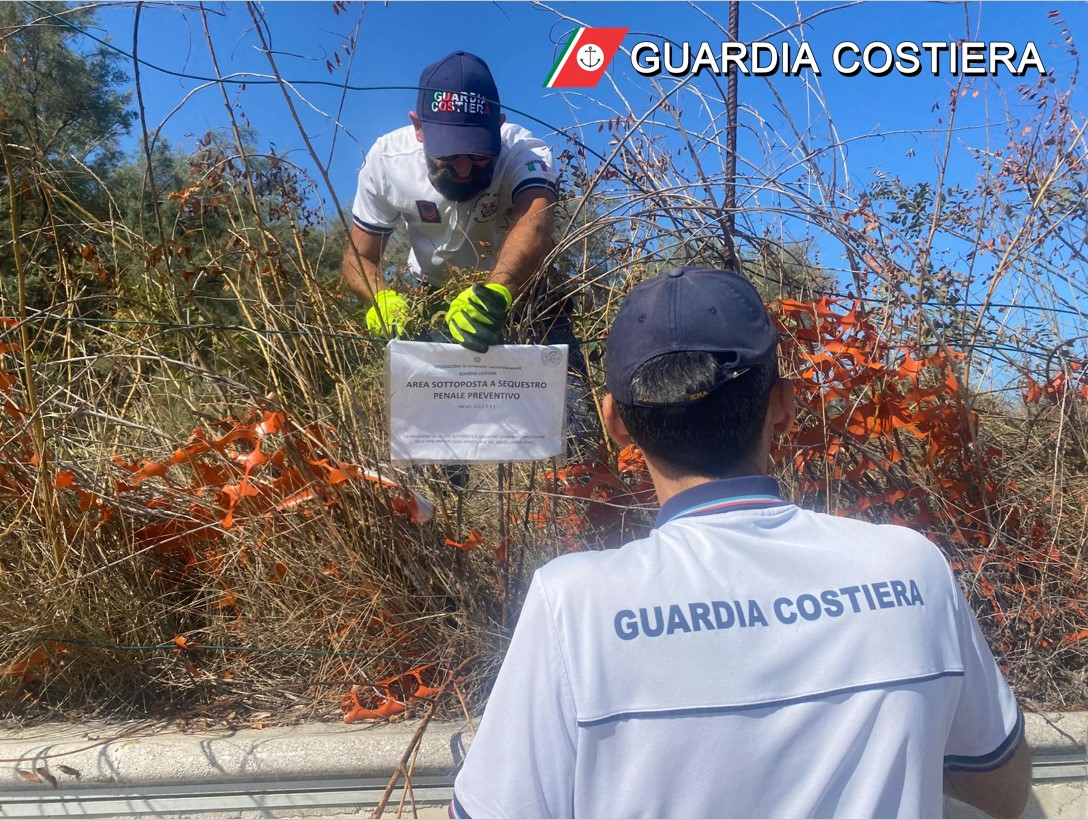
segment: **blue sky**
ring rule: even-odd
[[[259,150],[274,150],[308,172],[331,220],[334,200],[349,209],[364,154],[377,136],[406,123],[421,68],[450,52],[461,48],[481,55],[492,67],[507,115],[549,141],[557,153],[569,144],[558,130],[574,133],[601,152],[609,152],[608,133],[599,133],[600,122],[622,111],[645,112],[658,96],[649,79],[634,72],[626,56],[618,55],[598,88],[561,92],[542,87],[559,52],[576,26],[627,27],[626,49],[643,40],[720,44],[724,42],[729,3],[643,2],[350,2],[284,0],[259,6],[281,75],[292,83],[292,97],[319,160],[311,159],[277,84],[265,82],[271,73],[245,3],[206,4],[210,37],[221,73],[246,83],[226,85],[229,102],[255,128]],[[774,177],[808,193],[818,190],[806,176],[800,157],[814,149],[833,172],[836,195],[889,175],[910,183],[935,180],[947,134],[948,98],[958,79],[925,71],[918,76],[842,76],[831,67],[831,51],[840,42],[1009,41],[1020,49],[1033,42],[1060,90],[1067,87],[1079,59],[1063,39],[1088,44],[1088,7],[1084,3],[988,2],[961,3],[907,2],[744,2],[741,8],[741,41],[809,42],[824,75],[744,77],[740,84],[740,173],[752,170],[758,183],[742,191],[740,204],[753,232],[769,227],[808,245],[819,263],[848,281],[843,252],[828,236],[775,210],[781,204],[757,180]],[[141,81],[148,125],[187,150],[209,129],[225,128],[229,121],[219,86],[179,75],[215,76],[198,6],[190,3],[144,3],[137,44],[142,58]],[[971,151],[989,147],[1007,125],[1017,132],[1028,112],[1015,90],[1024,80],[1002,74],[963,83],[945,181],[970,186],[979,170]],[[725,122],[713,77],[702,76],[674,98],[685,128],[706,135]],[[131,53],[135,4],[97,4],[99,27],[92,33]],[[937,248],[936,265],[969,266],[968,247],[953,240]],[[643,130],[672,148],[680,146],[667,116],[660,116]],[[1006,280],[999,295],[1011,303],[1030,299],[1033,286]],[[724,158],[709,144],[699,159],[721,180]],[[1059,295],[1072,305],[1083,298],[1072,290]],[[1085,111],[1083,94],[1077,91],[1075,109]],[[351,55],[342,46],[353,35],[356,43]],[[1073,331],[1056,326],[1054,335],[1067,338]],[[1035,321],[1030,306],[1019,324]],[[323,183],[318,166],[326,170],[331,185]],[[135,151],[138,128],[127,143]]]
[[[721,43],[728,13],[728,3],[634,2],[527,3],[433,2],[350,3],[337,15],[332,2],[287,2],[265,3],[266,26],[283,76],[294,81],[318,81],[362,87],[413,86],[423,65],[459,47],[482,55],[492,67],[510,117],[546,137],[553,128],[588,123],[587,138],[600,118],[610,116],[619,97],[604,81],[597,89],[562,94],[542,87],[559,49],[576,24],[629,27],[625,47],[655,34],[677,41]],[[1088,15],[1083,4],[1003,2],[957,4],[882,2],[839,8],[810,21],[803,30],[824,70],[818,84],[841,139],[849,140],[847,164],[853,177],[865,177],[875,170],[923,179],[932,177],[933,157],[940,135],[934,103],[945,102],[955,79],[930,76],[842,77],[830,68],[831,49],[839,42],[949,41],[961,37],[1036,43],[1049,70],[1068,75],[1073,61],[1063,48],[1053,46],[1058,30],[1046,13],[1058,8],[1078,42],[1087,42]],[[405,123],[415,95],[409,90],[353,90],[299,84],[294,97],[309,135],[342,203],[350,202],[363,153],[377,135]],[[149,126],[160,126],[171,141],[189,147],[204,131],[228,124],[220,89],[144,67],[141,76]],[[139,33],[140,56],[157,67],[199,76],[214,75],[199,13],[190,4],[145,3]],[[230,100],[242,108],[258,134],[261,148],[270,145],[304,167],[313,168],[279,88],[250,80],[246,87],[230,86]],[[261,53],[245,3],[208,4],[210,32],[221,73],[268,75],[271,67]],[[769,127],[779,128],[782,119],[771,86],[782,98],[793,119],[826,135],[826,121],[805,78],[781,75],[743,79],[740,100]],[[743,3],[740,40],[753,41],[837,3]],[[979,124],[1001,113],[1002,90],[1010,90],[1018,80],[1002,77],[973,84],[981,93],[960,111],[963,124]],[[131,52],[135,11],[131,4],[100,7],[101,31],[118,47]],[[636,74],[621,54],[613,63],[611,77],[636,112],[649,101],[649,80]],[[357,28],[358,36],[350,69],[342,44]],[[686,114],[697,128],[702,116],[694,104]],[[342,65],[329,72],[333,52],[339,53]],[[772,39],[775,43],[797,35],[798,29]]]

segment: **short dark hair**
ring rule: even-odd
[[[680,474],[715,478],[727,475],[756,452],[768,408],[771,389],[779,377],[777,356],[772,354],[740,376],[727,382],[700,400],[672,407],[627,405],[617,401],[616,408],[635,444],[656,461]],[[730,360],[710,352],[694,351],[667,354],[651,359],[636,369],[632,385],[636,393],[650,402],[666,405],[680,397],[702,390],[720,380],[734,366]]]

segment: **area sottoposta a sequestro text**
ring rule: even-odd
[[[406,389],[431,390],[433,400],[520,400],[522,390],[545,390],[549,385],[543,381],[537,381],[502,379],[451,379],[449,380],[413,380],[406,383]]]

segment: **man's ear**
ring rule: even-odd
[[[500,127],[505,123],[507,119],[505,114],[501,112],[500,117]]]
[[[772,432],[776,435],[784,435],[792,429],[796,416],[794,385],[791,379],[779,378],[773,386],[771,391],[768,409],[768,419],[771,425]]]
[[[408,115],[411,122],[414,127],[416,138],[418,142],[423,143],[423,137],[422,124],[418,114],[414,111],[409,111]]]
[[[611,394],[606,394],[602,401],[602,416],[605,429],[609,436],[621,447],[630,445],[633,441],[622,419],[619,414]]]

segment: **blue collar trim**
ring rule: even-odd
[[[660,527],[672,520],[684,517],[706,515],[737,510],[750,510],[784,505],[789,503],[781,498],[777,482],[768,476],[745,476],[710,481],[682,491],[663,504],[656,519],[655,528]]]

